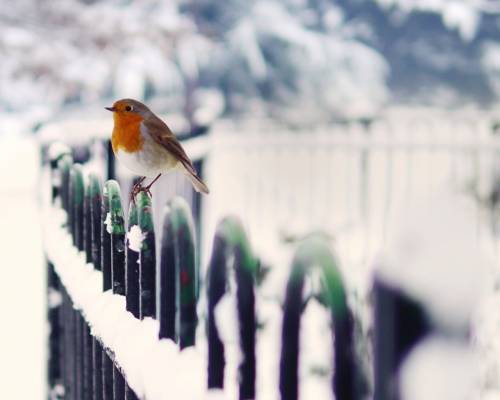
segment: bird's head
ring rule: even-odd
[[[130,99],[122,99],[117,101],[110,107],[106,107],[104,108],[114,113],[114,118],[127,119],[143,119],[147,117],[151,112],[146,105],[136,100]]]

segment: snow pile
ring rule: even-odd
[[[442,192],[430,195],[426,201],[413,207],[396,219],[399,226],[389,238],[386,248],[390,249],[380,260],[379,273],[385,281],[404,291],[412,298],[424,305],[437,325],[445,329],[460,330],[467,329],[471,318],[478,306],[484,287],[487,262],[479,245],[475,227],[476,217],[474,204],[471,200],[449,193]]]
[[[142,247],[142,243],[145,238],[147,234],[142,232],[140,227],[137,225],[133,225],[129,230],[127,234],[128,243],[128,247],[132,250],[139,253]]]
[[[477,385],[478,379],[478,368],[479,364],[477,356],[474,352],[466,343],[449,338],[435,335],[422,341],[407,357],[400,371],[400,386],[402,400],[439,400],[452,399],[457,400],[461,399],[466,400],[479,398]]]
[[[228,398],[238,398],[238,367],[243,359],[243,355],[240,348],[240,339],[236,297],[234,293],[226,292],[217,304],[214,311],[215,315],[216,324],[219,334],[221,340],[224,344],[224,354],[226,364],[224,374],[224,392],[228,394]]]
[[[301,318],[300,345],[300,357],[299,378],[300,376],[299,395],[299,399],[333,399],[332,386],[331,386],[333,370],[333,350],[331,313],[314,298],[309,300]]]

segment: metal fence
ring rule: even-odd
[[[200,272],[196,261],[195,232],[190,208],[184,200],[177,198],[170,200],[162,224],[161,250],[157,253],[151,200],[144,192],[139,195],[135,204],[130,202],[127,221],[122,205],[119,184],[112,179],[102,185],[99,178],[92,174],[85,178],[80,164],[73,164],[71,155],[64,155],[53,164],[52,174],[58,177],[52,190],[54,205],[60,204],[67,216],[66,228],[73,244],[93,267],[102,273],[102,291],[125,297],[125,308],[139,319],[158,318],[160,327],[158,340],[172,339],[182,349],[196,345],[195,332],[198,322],[196,307],[200,291]],[[71,294],[63,284],[53,264],[48,260],[48,289],[52,298],[57,292],[63,300],[49,307],[50,336],[49,345],[49,380],[51,398],[80,399],[138,399],[127,379],[127,371],[115,360],[114,349],[93,334],[84,310],[75,309]],[[257,359],[255,349],[257,323],[254,291],[260,269],[257,258],[253,255],[244,231],[237,218],[227,217],[220,222],[214,238],[206,281],[207,311],[206,331],[208,347],[207,368],[207,389],[224,388],[224,347],[215,318],[215,307],[228,290],[236,297],[240,344],[243,360],[239,367],[239,399],[255,399]],[[360,398],[358,381],[355,377],[358,372],[353,346],[352,316],[345,298],[345,291],[333,254],[321,239],[314,238],[307,241],[298,249],[288,284],[284,306],[280,371],[280,391],[284,400],[298,397],[298,340],[303,297],[301,293],[310,268],[320,265],[326,284],[316,295],[331,312],[333,322],[332,333],[335,337],[335,373],[332,378],[332,389],[340,399]],[[138,226],[144,237],[138,253],[126,234],[132,226]],[[234,286],[228,283],[234,275]]]
[[[467,140],[439,143],[439,135],[427,142],[394,141],[387,131],[370,127],[368,132],[350,136],[320,134],[312,138],[276,136],[270,139],[261,134],[251,137],[222,135],[214,140],[207,168],[209,177],[232,165],[230,173],[219,177],[207,202],[210,217],[203,217],[199,199],[188,203],[178,198],[168,200],[168,211],[159,218],[153,215],[151,200],[144,193],[125,211],[122,206],[123,195],[117,182],[109,179],[103,186],[98,177],[92,174],[85,178],[81,166],[65,155],[52,162],[54,204],[60,204],[67,215],[66,227],[74,245],[103,277],[103,290],[125,298],[125,309],[139,319],[149,317],[159,319],[159,340],[174,340],[182,350],[197,345],[195,332],[200,322],[205,324],[207,389],[225,387],[226,349],[214,316],[216,307],[228,290],[237,302],[239,345],[243,357],[239,369],[239,399],[251,399],[257,396],[257,373],[261,365],[256,349],[259,329],[257,287],[265,269],[252,250],[240,220],[232,217],[220,218],[223,209],[241,214],[260,250],[268,238],[277,236],[280,221],[292,221],[294,217],[325,222],[331,227],[343,226],[352,221],[370,221],[387,216],[394,196],[403,194],[401,183],[406,180],[420,189],[429,186],[420,177],[437,182],[443,170],[433,176],[427,163],[420,172],[421,162],[436,161],[433,165],[446,167],[452,178],[480,185],[474,189],[481,196],[482,168],[489,171],[488,180],[493,175],[498,157],[498,140],[490,126],[482,123],[477,137],[467,134]],[[378,279],[370,283],[374,300],[370,306],[373,313],[373,378],[363,369],[357,345],[360,339],[358,316],[349,301],[349,278],[330,248],[330,242],[321,235],[308,235],[297,244],[282,298],[279,376],[279,392],[282,400],[299,398],[300,319],[310,294],[329,311],[332,322],[331,330],[334,346],[331,391],[340,400],[374,398],[378,400],[398,400],[400,395],[396,376],[403,359],[418,341],[434,330],[422,306],[408,295]],[[115,359],[113,348],[93,334],[83,310],[75,310],[70,294],[49,259],[48,268],[49,293],[61,293],[62,302],[49,308],[50,334],[49,382],[53,398],[78,399],[137,399],[125,370]],[[133,250],[128,233],[133,225],[146,234],[139,251]],[[204,231],[206,263],[200,262],[200,230]],[[198,313],[201,296],[205,296],[206,321],[201,321]],[[315,168],[328,167],[317,181],[311,183]],[[375,174],[381,175],[384,189],[374,188]],[[319,209],[314,199],[321,194],[325,208]],[[319,288],[312,285],[316,273],[322,277]],[[384,239],[380,229],[374,235],[379,243]],[[271,233],[263,233],[262,218]],[[286,187],[279,191],[277,185],[287,181]],[[312,295],[303,288],[315,287]],[[153,228],[161,226],[160,235]],[[235,184],[244,179],[245,185]]]

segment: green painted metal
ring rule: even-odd
[[[344,316],[347,311],[346,295],[345,288],[342,277],[339,270],[339,264],[328,243],[322,236],[313,235],[307,238],[301,243],[296,251],[294,259],[292,263],[292,273],[289,279],[299,279],[303,273],[310,274],[313,268],[318,266],[321,270],[321,290],[318,294],[326,305],[329,307],[337,318]]]
[[[101,270],[101,206],[102,196],[101,181],[95,174],[91,173],[88,178],[88,188],[90,197],[91,225],[92,232],[91,237],[91,243],[92,261],[96,270]]]
[[[115,294],[125,295],[125,228],[124,213],[121,201],[121,192],[118,182],[114,180],[108,180],[105,185],[109,206],[108,232],[110,232],[111,260],[112,288]]]
[[[167,203],[164,215],[162,245],[160,268],[160,338],[166,337],[172,339],[180,344],[181,349],[195,344],[195,333],[198,319],[196,309],[199,287],[199,271],[196,264],[194,224],[190,208],[186,201],[180,197],[175,197]]]
[[[145,192],[141,192],[137,195],[136,200],[139,212],[139,225],[142,231],[154,231],[153,216],[151,199]]]
[[[123,209],[121,201],[121,194],[119,185],[117,181],[113,180],[108,180],[105,184],[105,191],[106,191],[109,203],[110,223],[108,227],[112,234],[125,234],[125,230],[124,215]]]
[[[252,252],[250,244],[242,224],[239,218],[232,216],[230,216],[223,219],[218,226],[216,234],[224,237],[228,245],[232,250],[237,249],[241,252],[242,260],[241,266],[254,276],[256,276],[258,269],[258,263]]]
[[[226,217],[218,225],[214,239],[212,253],[207,275],[208,291],[208,388],[224,388],[224,372],[225,366],[224,345],[221,341],[217,326],[215,322],[215,309],[218,303],[231,286],[230,276],[234,276],[236,283],[233,294],[237,300],[241,353],[243,354],[242,361],[239,367],[239,399],[246,399],[254,398],[256,369],[255,348],[256,324],[254,286],[258,269],[258,263],[252,252],[247,236],[239,219],[234,217]],[[229,271],[230,267],[234,268],[234,275]]]
[[[298,399],[298,375],[300,317],[305,303],[308,299],[304,298],[303,288],[305,279],[311,279],[314,284],[315,272],[319,273],[321,283],[319,288],[312,287],[312,295],[318,298],[331,312],[332,326],[332,334],[334,338],[334,373],[332,379],[332,389],[335,394],[336,398],[351,400],[362,398],[360,386],[361,375],[355,355],[354,347],[353,318],[346,300],[346,291],[337,260],[328,242],[323,235],[310,235],[299,244],[293,259],[285,297],[282,330],[282,344],[280,366],[280,388],[281,398],[292,399]]]

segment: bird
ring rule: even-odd
[[[133,99],[122,99],[114,102],[111,107],[104,107],[113,113],[114,124],[111,141],[113,151],[118,160],[133,173],[142,176],[133,187],[130,194],[131,200],[135,202],[135,196],[143,190],[152,197],[150,190],[152,185],[159,179],[161,175],[176,170],[181,171],[190,181],[196,191],[201,193],[208,194],[210,190],[198,175],[191,161],[176,137],[164,121],[154,114],[145,104]],[[154,178],[148,186],[141,185],[146,178]]]

